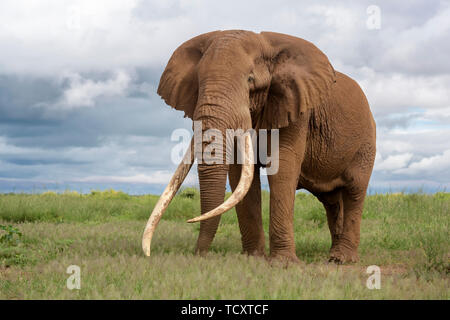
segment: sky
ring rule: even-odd
[[[241,29],[257,32],[271,31],[289,34],[311,41],[327,55],[334,68],[354,78],[366,94],[377,125],[377,156],[368,192],[428,191],[450,190],[450,24],[450,2],[429,0],[387,1],[213,1],[189,0],[177,1],[99,0],[93,1],[1,0],[0,5],[0,192],[35,192],[70,189],[85,192],[95,189],[113,188],[136,194],[161,192],[177,166],[171,160],[171,149],[180,142],[171,140],[172,131],[181,128],[191,130],[191,120],[183,117],[183,113],[167,106],[156,93],[160,76],[173,51],[183,42],[197,35],[214,30]],[[184,184],[198,186],[195,167]]]

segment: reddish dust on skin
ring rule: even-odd
[[[226,30],[202,34],[187,41],[176,49],[162,74],[157,92],[169,106],[185,112],[185,116],[195,120],[194,114],[201,108],[204,120],[213,123],[218,119],[226,127],[234,128],[237,121],[249,123],[253,129],[279,129],[279,165],[277,174],[269,176],[271,198],[269,235],[271,256],[283,256],[296,260],[295,242],[292,225],[296,189],[306,189],[316,196],[323,204],[327,212],[329,229],[333,240],[330,257],[340,263],[356,261],[360,235],[360,225],[364,201],[375,158],[376,148],[376,126],[366,98],[360,87],[354,80],[334,69],[325,54],[313,44],[303,39],[284,34],[269,32],[256,33],[243,30]],[[251,225],[261,225],[260,221],[250,219],[240,224],[240,230],[251,230]],[[249,208],[255,203],[243,196],[246,192],[238,190],[236,196],[243,197],[241,208]],[[206,108],[202,101],[207,101],[209,96],[222,99],[215,99],[211,107]],[[333,207],[338,196],[340,200],[340,211],[335,213]],[[218,196],[204,192],[200,195],[203,200]],[[241,211],[238,216],[246,214]]]

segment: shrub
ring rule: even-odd
[[[18,244],[22,235],[22,234],[17,228],[12,226],[13,225],[4,226],[6,225],[0,225],[0,230],[3,231],[0,235],[0,244],[8,246],[13,246]]]
[[[111,188],[103,191],[97,190],[91,190],[90,196],[98,197],[106,199],[130,199],[130,196],[127,194],[121,191],[117,191]]]
[[[195,188],[191,187],[185,187],[187,188],[182,188],[178,193],[179,196],[184,198],[195,199],[193,198],[198,198],[199,194],[199,190]]]

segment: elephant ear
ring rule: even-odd
[[[160,79],[157,92],[167,104],[178,110],[182,110],[186,113],[184,116],[192,119],[198,95],[198,84],[196,71],[196,67],[212,40],[220,31],[215,31],[200,35],[189,40],[184,43],[177,48],[172,55]]]
[[[273,50],[272,55],[272,78],[268,92],[267,100],[259,118],[259,128],[272,129],[285,127],[299,118],[301,114],[306,112],[308,108],[313,108],[323,103],[327,98],[331,86],[335,81],[335,72],[326,55],[310,42],[299,38],[283,34],[268,32],[262,32],[261,35],[267,41]]]

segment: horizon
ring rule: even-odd
[[[16,187],[5,189],[3,189],[0,183],[0,194],[41,194],[47,192],[54,192],[58,194],[62,194],[65,192],[76,192],[82,194],[89,194],[94,191],[105,191],[112,190],[126,193],[126,194],[134,196],[149,195],[160,195],[163,191],[166,185],[153,185],[149,186],[144,184],[142,185],[135,185],[131,188],[129,184],[87,184],[83,185],[77,184],[56,184],[31,185],[24,187]],[[374,188],[370,186],[367,191],[367,195],[386,194],[425,194],[446,193],[450,192],[445,186],[433,186],[421,185],[423,186],[410,188],[406,187],[399,187],[389,186]],[[183,184],[179,190],[179,191],[187,188],[194,188],[199,190],[199,185],[198,184],[189,185]],[[270,191],[268,184],[262,184],[261,189],[268,192]],[[305,193],[310,194],[310,192],[304,189],[300,189],[295,192],[298,193]],[[226,192],[232,192],[227,182]]]

